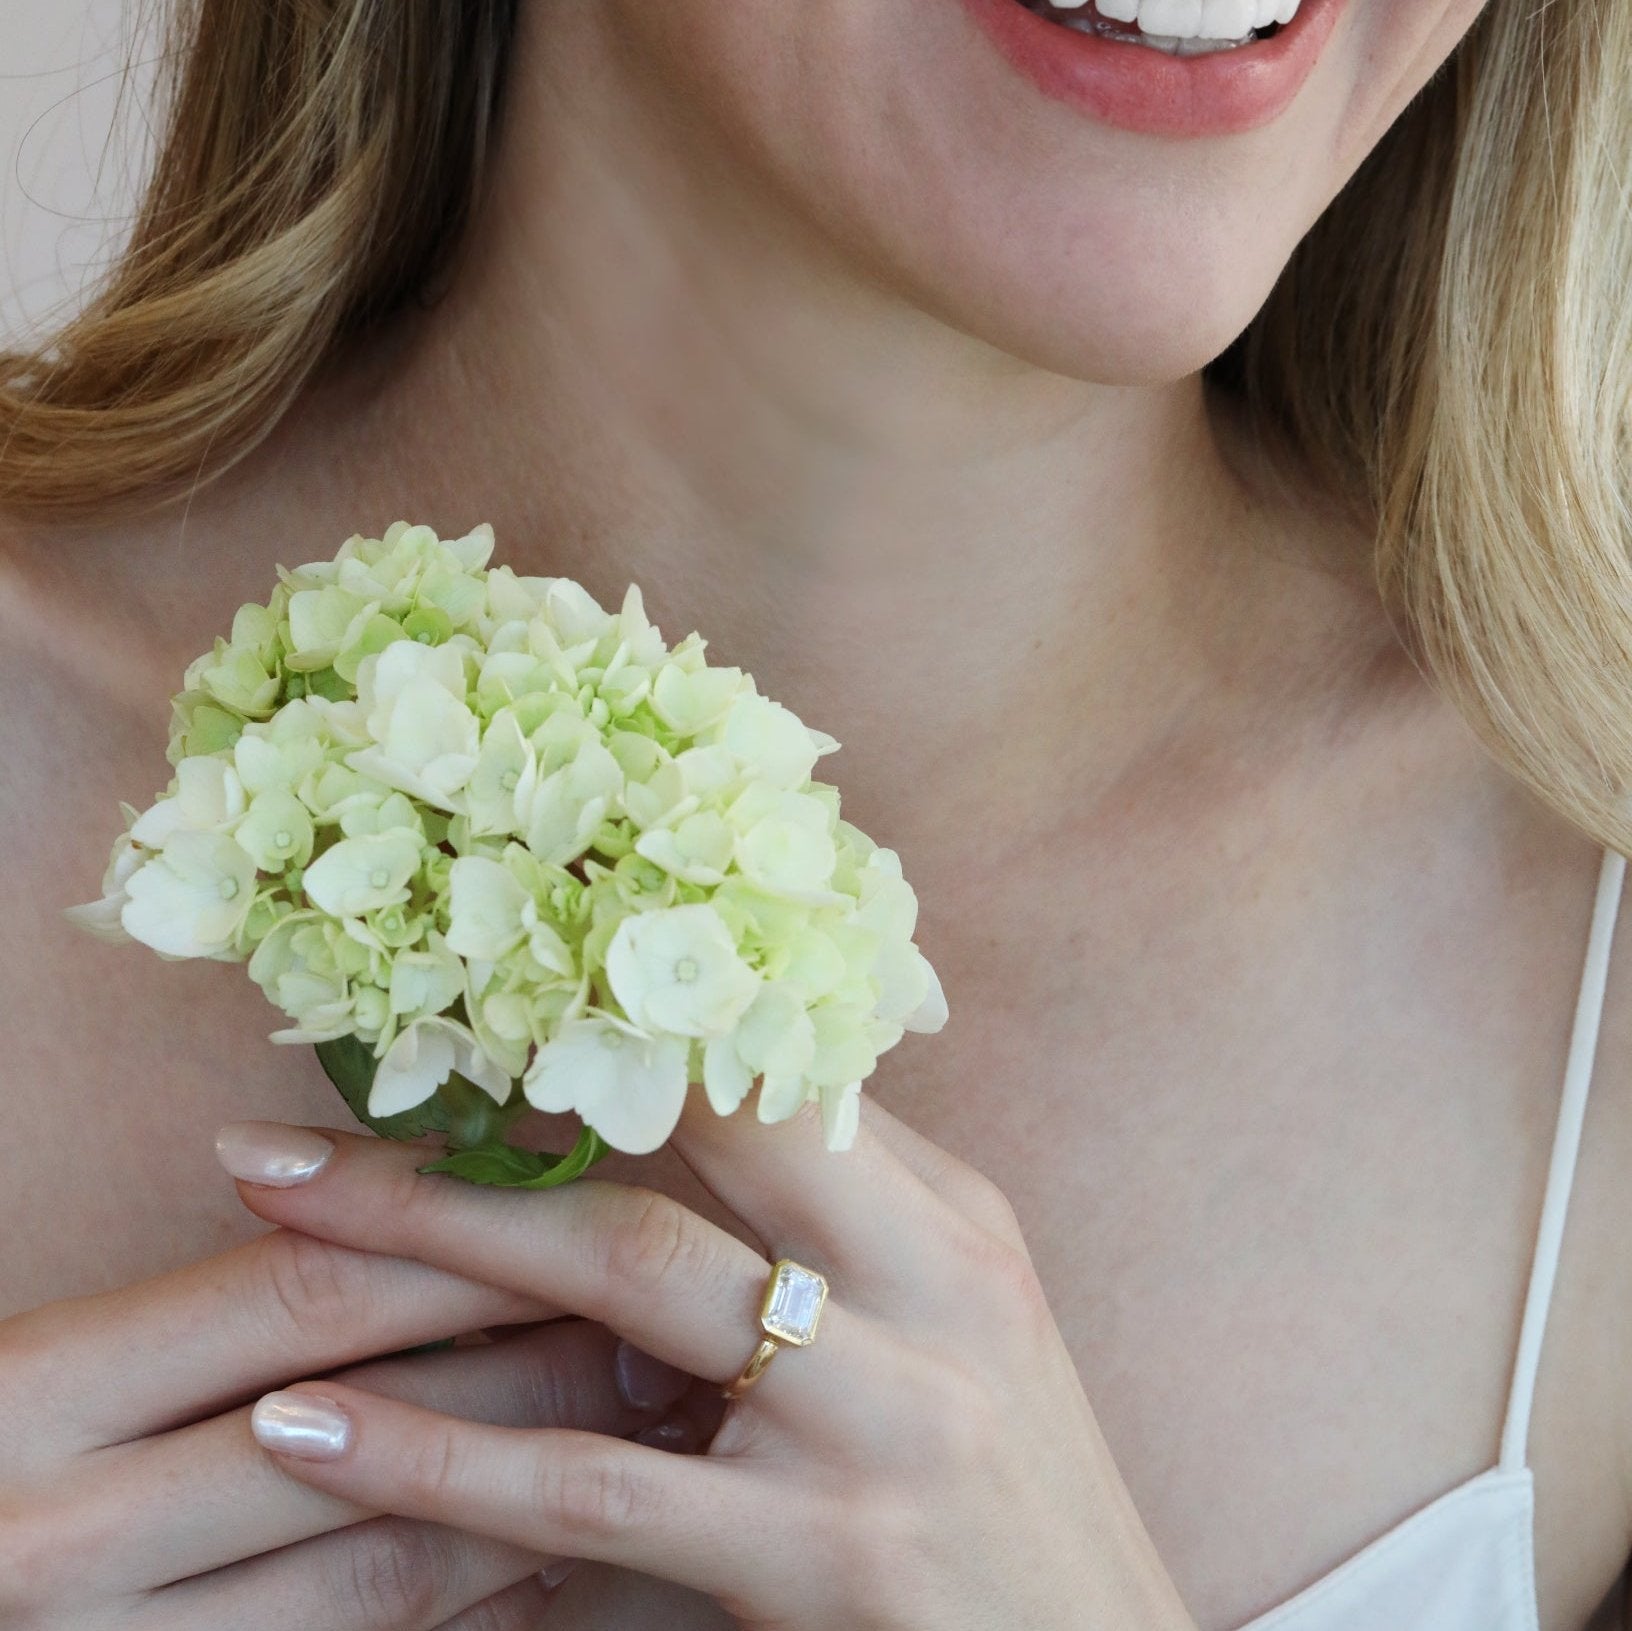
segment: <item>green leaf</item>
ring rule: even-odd
[[[477,1184],[538,1190],[557,1187],[577,1178],[611,1149],[590,1126],[583,1128],[572,1150],[563,1155],[526,1151],[503,1143],[456,1151],[418,1169],[422,1173],[449,1174]]]
[[[455,1339],[450,1337],[414,1346],[383,1357],[392,1358],[412,1357],[452,1349],[455,1345]]]
[[[473,1149],[503,1146],[506,1129],[529,1109],[525,1100],[512,1083],[509,1099],[503,1106],[498,1104],[483,1090],[455,1070],[442,1085],[437,1096],[444,1113],[443,1129],[448,1133],[448,1145],[454,1149]]]
[[[372,1050],[356,1036],[348,1035],[315,1045],[317,1054],[326,1073],[359,1121],[383,1138],[406,1141],[416,1139],[429,1132],[447,1130],[446,1112],[437,1095],[410,1110],[386,1117],[372,1117],[367,1110],[367,1101],[374,1078],[376,1063]]]

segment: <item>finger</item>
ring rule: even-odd
[[[30,1395],[31,1440],[72,1451],[143,1437],[232,1406],[281,1381],[488,1325],[543,1317],[560,1311],[532,1299],[414,1261],[397,1261],[278,1230],[218,1256],[120,1290],[52,1304],[6,1322],[0,1336],[7,1370]],[[41,1432],[39,1408],[56,1418]]]
[[[808,1103],[788,1120],[766,1125],[751,1114],[717,1115],[700,1094],[689,1098],[670,1145],[701,1181],[766,1243],[774,1257],[789,1256],[827,1273],[854,1306],[892,1313],[913,1305],[923,1292],[925,1265],[939,1257],[949,1228],[968,1225],[891,1147],[873,1133],[867,1104],[852,1148],[838,1152],[827,1150],[819,1108]]]
[[[543,1593],[536,1576],[549,1560],[529,1550],[455,1529],[392,1516],[355,1524],[303,1544],[270,1552],[152,1593],[144,1602],[137,1621],[140,1631],[333,1631],[429,1631],[459,1621],[518,1582],[531,1583],[535,1602]]]
[[[766,1125],[750,1115],[717,1116],[700,1094],[689,1099],[671,1142],[676,1152],[711,1192],[754,1230],[773,1252],[822,1269],[850,1308],[892,1321],[960,1319],[967,1308],[967,1262],[989,1257],[993,1241],[1024,1256],[1025,1248],[1013,1210],[995,1185],[967,1165],[913,1132],[876,1102],[862,1100],[855,1143],[848,1151],[828,1151],[819,1110],[808,1104],[784,1122]]]
[[[561,1585],[550,1580],[548,1570],[536,1574],[466,1610],[439,1627],[437,1631],[537,1631],[545,1623],[544,1616],[556,1607],[555,1600]]]
[[[1023,1238],[1014,1208],[998,1184],[964,1159],[920,1134],[874,1098],[861,1099],[858,1138],[863,1131],[883,1144],[946,1204],[1008,1244],[1024,1247]]]
[[[552,1192],[491,1190],[416,1171],[418,1154],[371,1139],[334,1135],[336,1154],[308,1182],[291,1188],[241,1187],[244,1203],[267,1219],[354,1247],[423,1260],[575,1311],[612,1327],[646,1351],[694,1375],[722,1384],[737,1375],[753,1349],[769,1264],[747,1244],[661,1193],[587,1178]],[[845,1309],[830,1302],[821,1327],[825,1364],[812,1366],[806,1353],[789,1354],[775,1366],[774,1388],[790,1401],[799,1393],[815,1414],[835,1407],[832,1389],[817,1396],[823,1378],[858,1372],[857,1332]]]
[[[85,1567],[99,1578],[159,1586],[297,1543],[375,1515],[376,1511],[333,1499],[290,1479],[256,1447],[247,1429],[247,1411],[240,1410],[169,1434],[88,1456],[74,1480],[76,1526],[89,1539]],[[507,1344],[460,1349],[357,1367],[343,1373],[347,1380],[396,1398],[490,1424],[517,1427],[562,1426],[623,1436],[656,1424],[689,1383],[680,1373],[621,1360],[613,1333],[580,1320],[552,1324]],[[132,1511],[143,1512],[142,1524],[130,1524]]]
[[[343,1498],[428,1522],[450,1524],[528,1549],[621,1565],[715,1595],[734,1595],[753,1574],[752,1559],[768,1545],[766,1512],[775,1510],[777,1530],[801,1533],[801,1514],[787,1492],[776,1502],[745,1468],[706,1457],[677,1455],[611,1438],[567,1430],[526,1431],[472,1424],[356,1390],[326,1383],[304,1385],[260,1400],[252,1417],[259,1440],[290,1475]]]

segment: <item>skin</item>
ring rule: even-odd
[[[0,590],[7,920],[38,927],[0,940],[0,988],[17,997],[3,1177],[12,1206],[41,1227],[0,1247],[0,1310],[22,1310],[178,1268],[257,1232],[208,1156],[215,1125],[248,1114],[323,1125],[335,1109],[309,1058],[264,1044],[270,1016],[246,980],[86,943],[55,912],[92,894],[118,796],[143,799],[161,779],[164,705],[182,667],[283,559],[328,555],[346,532],[406,515],[452,531],[491,518],[511,565],[575,577],[608,603],[633,579],[671,639],[691,628],[845,748],[831,764],[849,818],[900,852],[953,1016],[940,1037],[903,1042],[868,1085],[880,1107],[1006,1195],[1095,1428],[1164,1574],[1202,1631],[1242,1626],[1431,1498],[1495,1462],[1598,852],[1494,768],[1400,653],[1363,575],[1365,542],[1298,483],[1275,483],[1231,411],[1205,400],[1195,371],[1251,317],[1296,241],[1476,16],[1473,0],[1369,0],[1352,5],[1306,93],[1273,128],[1233,139],[1170,144],[1098,128],[1017,80],[946,0],[533,3],[525,12],[491,192],[447,300],[397,325],[306,398],[261,453],[185,507],[114,529],[8,529]],[[1545,1631],[1579,1631],[1622,1574],[1632,1528],[1628,1352],[1629,1005],[1618,961],[1532,1422],[1539,1594]],[[581,1568],[551,1607],[552,1625],[714,1627],[730,1623],[694,1568],[681,1587],[601,1562]],[[141,1351],[121,1320],[83,1321],[53,1355],[89,1399],[109,1342],[151,1374],[186,1347],[196,1309]],[[659,1189],[751,1242],[756,1225],[673,1154],[598,1170]],[[1102,1586],[1144,1543],[1062,1563],[1060,1624],[1087,1567]],[[25,1423],[40,1379],[0,1349],[0,1396]],[[943,1267],[933,1243],[895,1243],[897,1275]],[[796,1484],[832,1467],[811,1447],[786,1472]]]
[[[1178,1631],[1193,1624],[1142,1527],[1086,1401],[1009,1205],[996,1188],[870,1103],[850,1160],[824,1162],[820,1118],[812,1109],[770,1130],[750,1118],[722,1118],[693,1103],[673,1145],[693,1173],[779,1251],[823,1266],[845,1293],[824,1305],[816,1338],[826,1352],[779,1356],[715,1434],[707,1457],[676,1456],[594,1435],[477,1426],[328,1382],[276,1395],[266,1409],[311,1412],[345,1434],[278,1459],[313,1487],[420,1519],[457,1522],[496,1537],[641,1569],[704,1591],[751,1631],[803,1628],[1092,1624]],[[449,1258],[512,1290],[545,1284],[700,1378],[726,1385],[743,1369],[733,1316],[753,1305],[766,1277],[766,1257],[663,1195],[592,1181],[524,1203],[422,1178],[410,1153],[347,1137],[317,1175],[292,1188],[246,1187],[245,1201],[266,1217],[398,1256]]]

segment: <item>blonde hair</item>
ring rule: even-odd
[[[158,92],[168,111],[167,130],[127,249],[88,308],[41,350],[0,353],[0,508],[24,516],[108,515],[163,499],[225,469],[259,443],[343,342],[427,291],[444,268],[476,200],[516,0],[175,0]]]
[[[1419,658],[1503,764],[1591,837],[1632,852],[1632,818],[1620,801],[1632,778],[1632,457],[1632,96],[1632,9],[1616,0],[1492,0],[1448,64],[1406,112],[1300,246],[1262,312],[1208,374],[1241,395],[1266,430],[1375,531],[1378,586]],[[0,354],[0,507],[20,516],[107,514],[162,500],[224,470],[264,438],[307,382],[357,334],[435,287],[475,206],[516,0],[196,0],[177,27],[168,130],[130,247],[95,300],[44,349]]]

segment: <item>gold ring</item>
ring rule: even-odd
[[[721,1391],[726,1399],[738,1399],[756,1383],[782,1346],[806,1347],[812,1344],[829,1289],[825,1277],[787,1258],[778,1260],[770,1270],[759,1312],[759,1324],[764,1334],[741,1373]]]

